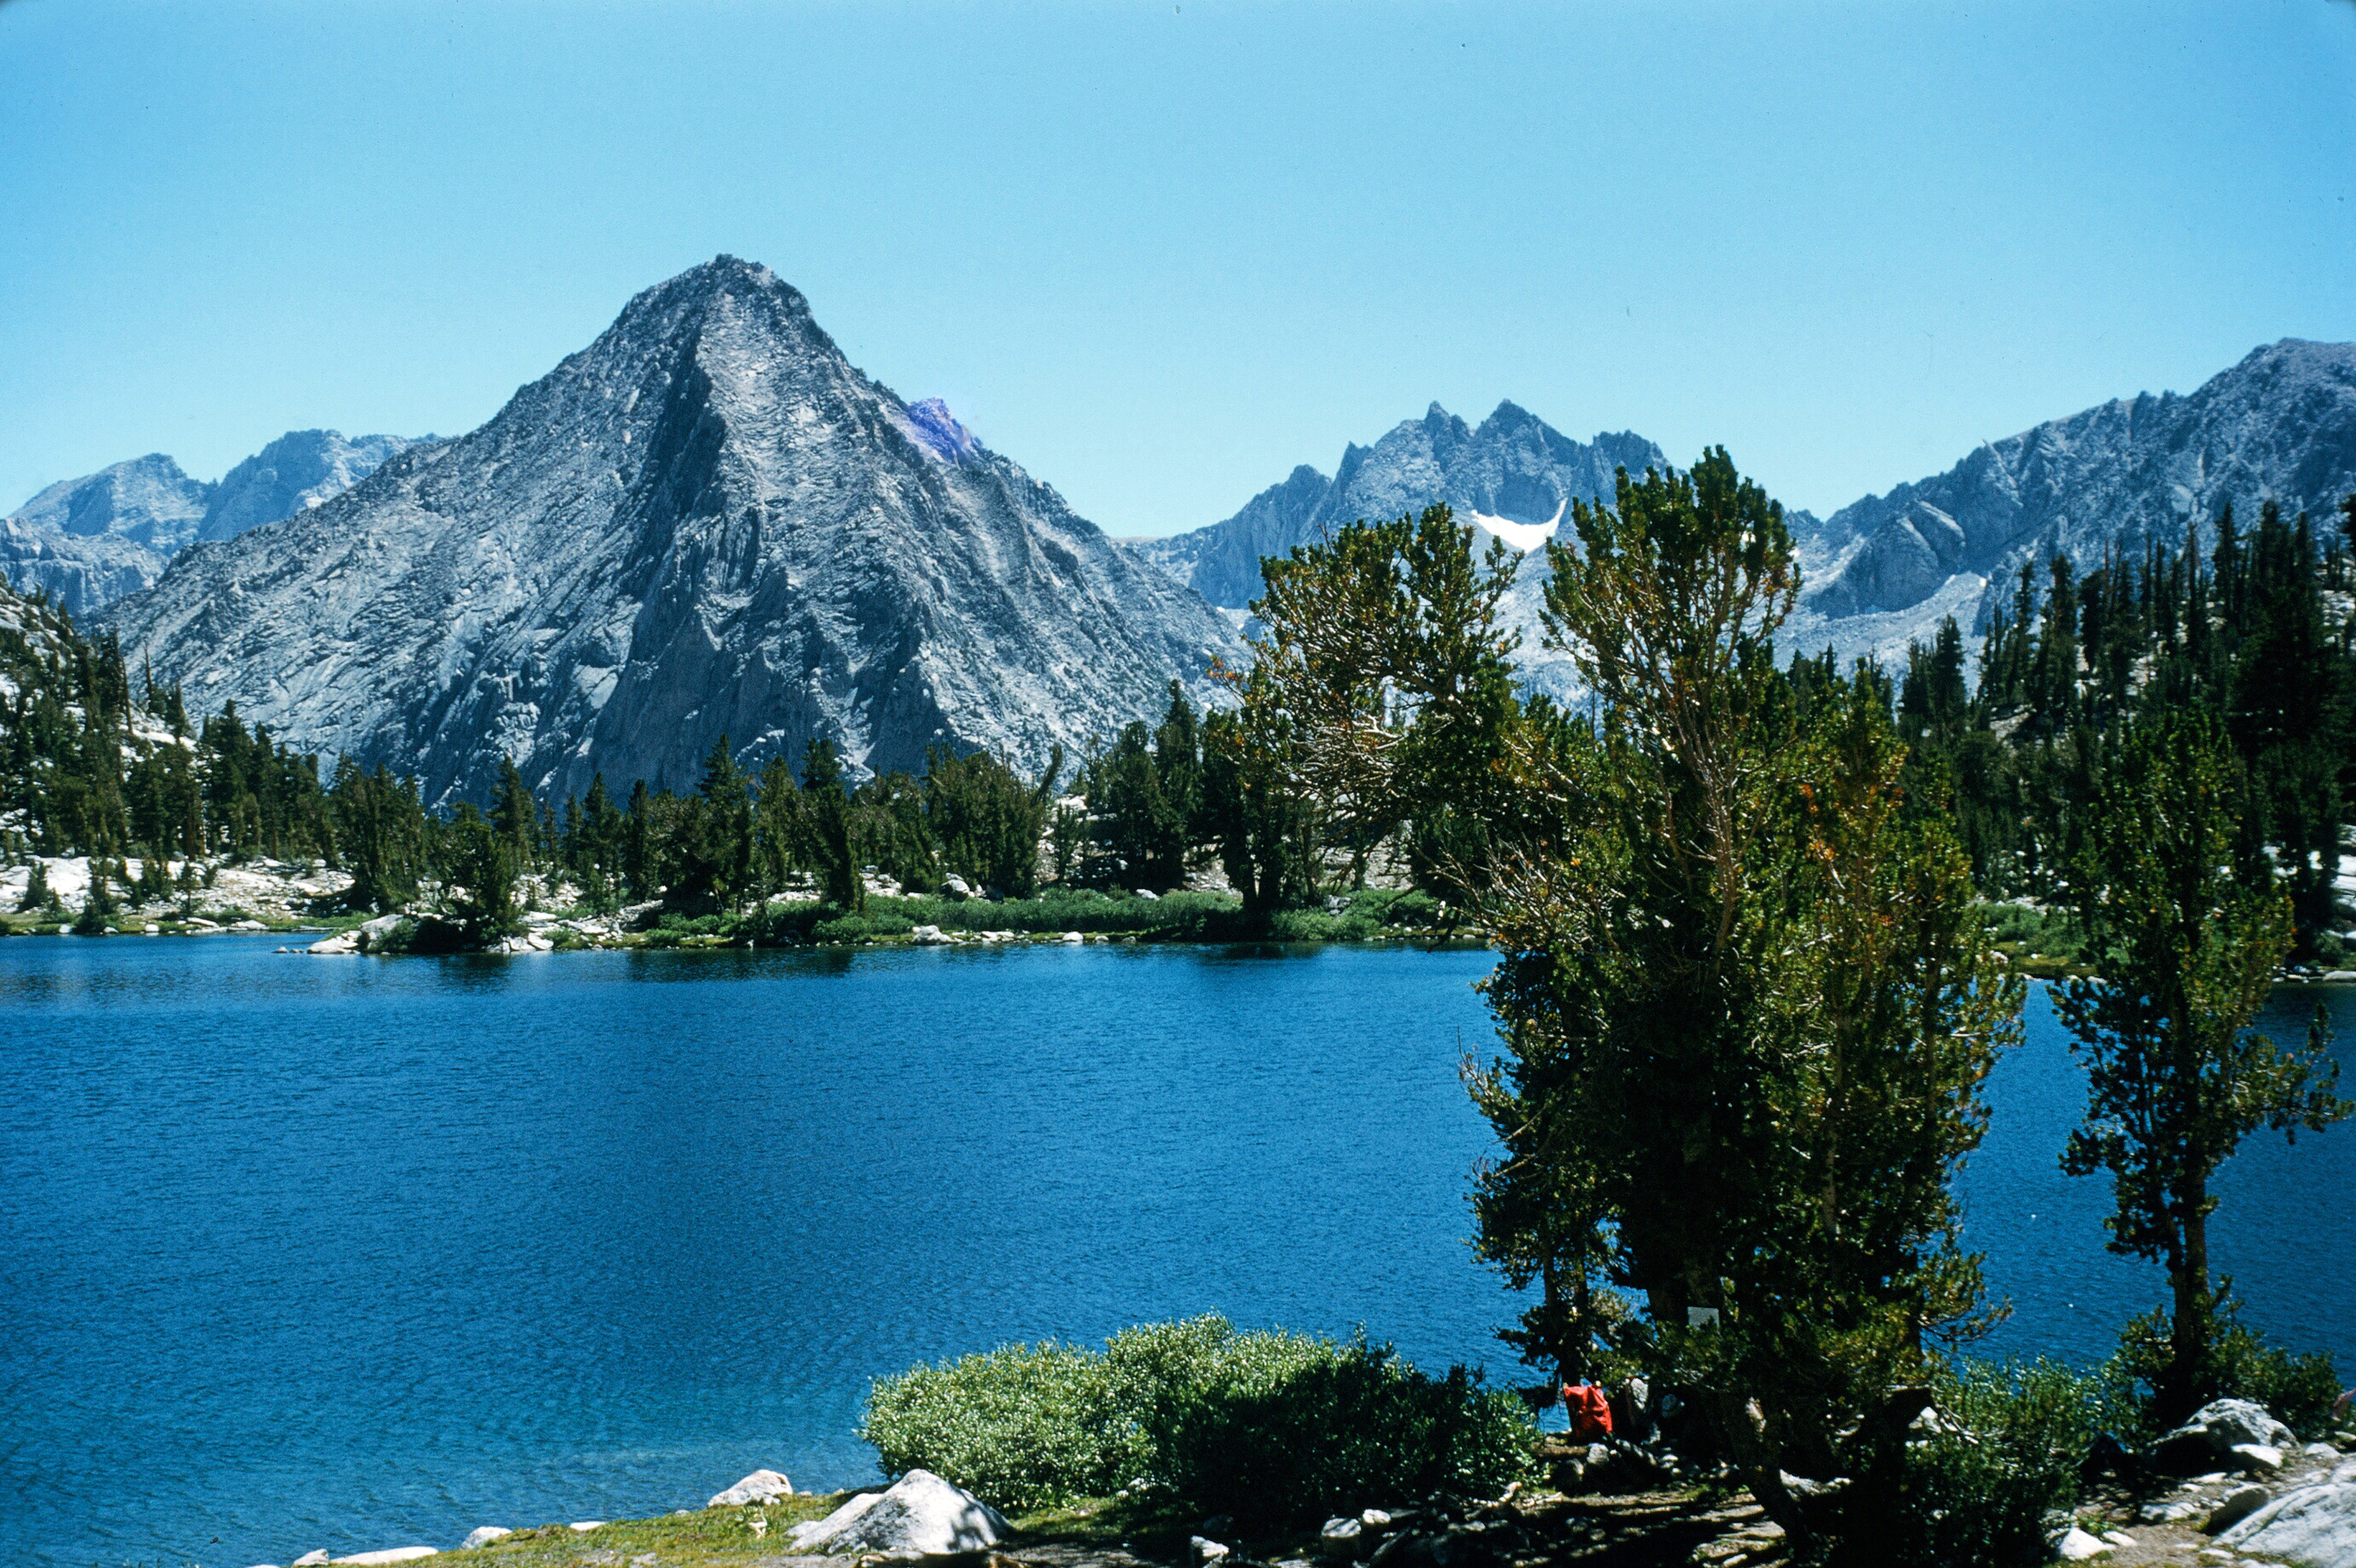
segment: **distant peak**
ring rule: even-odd
[[[901,411],[899,422],[905,434],[937,460],[953,465],[969,461],[977,455],[980,447],[969,430],[957,420],[943,399],[932,396],[908,405]]]

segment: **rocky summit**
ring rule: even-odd
[[[1504,402],[1476,428],[1433,403],[1422,419],[1403,421],[1370,447],[1348,445],[1332,478],[1303,464],[1223,522],[1165,539],[1139,542],[1133,548],[1220,606],[1241,608],[1260,593],[1259,562],[1358,520],[1382,521],[1417,512],[1437,501],[1447,501],[1461,518],[1527,551],[1565,520],[1569,499],[1611,499],[1619,466],[1636,473],[1666,461],[1659,446],[1630,433],[1599,435],[1590,444],[1570,439],[1510,402]]]
[[[0,523],[0,572],[20,593],[40,588],[70,613],[81,617],[155,584],[175,554],[193,542],[223,540],[321,503],[356,483],[390,456],[413,444],[405,437],[380,435],[348,438],[331,429],[289,432],[236,466],[219,482],[196,481],[169,456],[153,454],[48,487]]]
[[[1227,623],[1197,596],[1116,547],[1047,487],[977,441],[937,401],[910,405],[848,364],[798,293],[762,266],[723,256],[637,295],[596,341],[527,387],[472,435],[400,454],[345,494],[280,522],[187,550],[155,586],[107,613],[134,663],[145,657],[207,711],[228,698],[284,739],[421,777],[429,800],[485,794],[505,757],[540,791],[578,792],[601,770],[617,793],[636,779],[691,788],[716,737],[725,735],[748,768],[830,737],[857,771],[920,768],[929,746],[990,749],[1027,768],[1156,711],[1173,677],[1208,699],[1210,660],[1237,648]]]

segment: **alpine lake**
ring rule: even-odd
[[[448,1549],[474,1526],[641,1516],[691,1506],[759,1466],[783,1469],[806,1491],[876,1479],[856,1426],[870,1379],[1015,1339],[1096,1342],[1128,1324],[1194,1315],[1390,1341],[1419,1366],[1484,1363],[1494,1383],[1529,1379],[1494,1335],[1521,1306],[1469,1251],[1468,1173],[1492,1144],[1458,1079],[1462,1058],[1494,1051],[1480,948],[1118,946],[622,952],[403,960],[277,956],[271,936],[0,941],[0,1562],[239,1565],[419,1541]],[[1962,1178],[1970,1244],[2014,1313],[1977,1353],[2100,1360],[2126,1319],[2164,1295],[2157,1268],[2104,1251],[2107,1181],[2065,1179],[2056,1162],[2083,1083],[2040,987],[2026,1042],[1995,1073],[1991,1133]],[[2356,1370],[2356,1128],[2253,1139],[2223,1172],[2213,1251],[2254,1326]],[[2319,997],[2356,1057],[2356,988],[2281,987],[2262,1026],[2297,1042]]]

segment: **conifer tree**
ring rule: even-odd
[[[2074,1176],[2107,1171],[2113,1181],[2110,1251],[2160,1261],[2171,1285],[2170,1356],[2155,1413],[2170,1423],[2190,1413],[2215,1391],[2211,1359],[2219,1309],[2209,1271],[2208,1221],[2217,1201],[2210,1187],[2216,1170],[2252,1131],[2319,1131],[2351,1110],[2330,1091],[2337,1071],[2315,1048],[2301,1056],[2248,1030],[2294,938],[2289,902],[2264,886],[2241,883],[2226,869],[2241,786],[2233,756],[2214,716],[2196,709],[2155,714],[2133,727],[2099,790],[2078,881],[2078,915],[2095,938],[2104,976],[2070,982],[2059,1009],[2089,1070],[2086,1121],[2071,1134],[2062,1168]]]
[[[1949,1176],[1985,1123],[1978,1091],[2019,1000],[1987,950],[1964,860],[1935,815],[1908,804],[1882,680],[1813,672],[1804,703],[1774,669],[1772,636],[1797,594],[1797,575],[1781,510],[1714,449],[1692,471],[1621,478],[1613,507],[1572,506],[1580,551],[1549,545],[1548,627],[1601,699],[1601,733],[1572,725],[1521,731],[1517,771],[1524,787],[1561,796],[1566,831],[1500,885],[1491,906],[1503,958],[1489,993],[1514,1062],[1474,1076],[1488,1109],[1510,1152],[1475,1212],[1522,1228],[1495,1247],[1535,1271],[1545,1245],[1568,1246],[1556,1291],[1582,1279],[1608,1244],[1611,1274],[1645,1294],[1650,1324],[1618,1348],[1687,1386],[1760,1499],[1804,1550],[1856,1523],[1804,1505],[1782,1481],[1786,1471],[1823,1477],[1879,1461],[1888,1403],[1920,1369],[1923,1337],[1969,1316],[1979,1294],[1976,1266],[1955,1251]],[[1573,1311],[1551,1333],[1592,1333]]]
[[[862,911],[865,904],[865,886],[853,841],[851,803],[845,790],[841,758],[830,740],[816,737],[807,746],[801,777],[801,789],[806,806],[804,858],[816,873],[824,901],[847,913]]]
[[[784,891],[794,874],[801,868],[801,857],[809,830],[804,819],[801,791],[783,757],[773,757],[761,774],[755,797],[753,854],[755,882],[764,895]]]
[[[509,843],[519,866],[528,866],[534,862],[537,813],[530,795],[512,757],[500,757],[497,796],[490,820],[495,830]]]

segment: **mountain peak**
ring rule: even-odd
[[[937,459],[952,465],[968,461],[978,455],[979,446],[969,432],[952,414],[944,400],[933,396],[905,406],[898,422],[905,434]]]
[[[283,523],[180,558],[155,587],[106,615],[160,676],[238,705],[291,742],[418,775],[434,799],[479,798],[510,760],[537,792],[577,793],[601,770],[610,789],[637,779],[691,778],[722,735],[748,768],[830,739],[854,773],[922,768],[932,746],[990,750],[1028,768],[1159,710],[1173,676],[1210,699],[1209,662],[1235,650],[1232,629],[1205,605],[1113,544],[1047,488],[976,442],[939,398],[908,404],[844,360],[798,293],[759,264],[723,255],[637,295],[594,342],[517,392],[489,422]]]
[[[1370,448],[1349,444],[1331,482],[1304,464],[1281,486],[1270,487],[1224,522],[1154,542],[1142,553],[1216,604],[1239,609],[1260,591],[1259,562],[1360,519],[1381,520],[1415,515],[1437,500],[1526,550],[1558,523],[1571,499],[1608,498],[1614,493],[1617,467],[1664,463],[1659,448],[1637,437],[1601,437],[1591,446],[1566,437],[1507,400],[1475,431],[1434,401],[1424,417],[1398,424]]]

